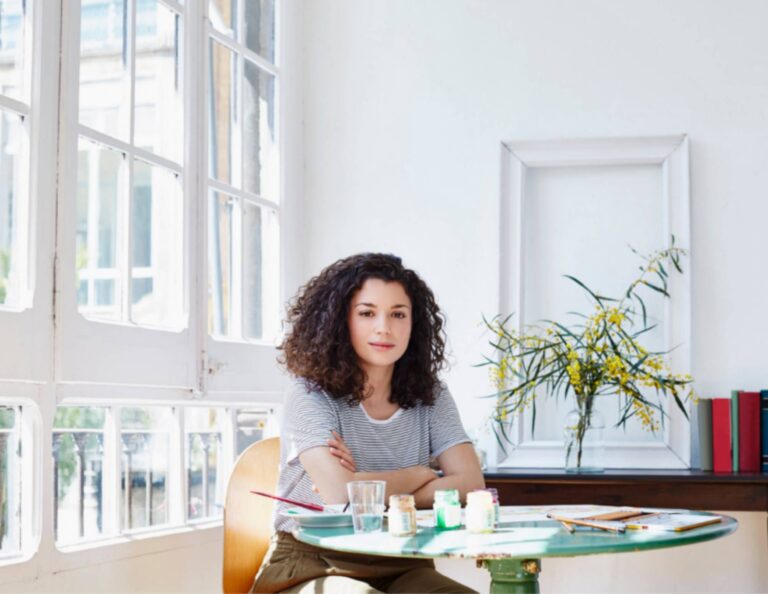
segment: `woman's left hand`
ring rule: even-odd
[[[342,466],[353,472],[357,472],[356,464],[353,455],[344,441],[339,434],[332,430],[334,438],[327,441],[330,449],[330,453],[338,458]]]

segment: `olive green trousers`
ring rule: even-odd
[[[259,572],[256,576],[252,593],[330,594],[419,593],[470,593],[474,591],[436,571],[432,560],[370,556],[332,551],[299,542],[289,532],[279,532],[274,535]]]

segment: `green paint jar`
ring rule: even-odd
[[[433,508],[435,521],[435,528],[439,530],[446,530],[457,529],[461,527],[461,504],[459,498],[459,492],[455,489],[448,489],[435,491]]]

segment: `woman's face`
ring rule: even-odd
[[[368,279],[352,297],[349,310],[348,323],[351,342],[358,359],[363,367],[391,367],[402,357],[408,346],[412,325],[412,312],[411,301],[401,284],[397,282],[389,282],[378,279]]]

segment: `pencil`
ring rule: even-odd
[[[575,528],[570,524],[569,523],[562,520],[558,520],[558,521],[569,533],[573,533],[575,532]]]
[[[581,519],[567,518],[550,514],[546,517],[562,522],[566,522],[570,524],[589,527],[612,532],[625,532],[625,526],[617,522],[613,523],[609,523],[606,521],[601,522],[599,521],[592,521]]]

